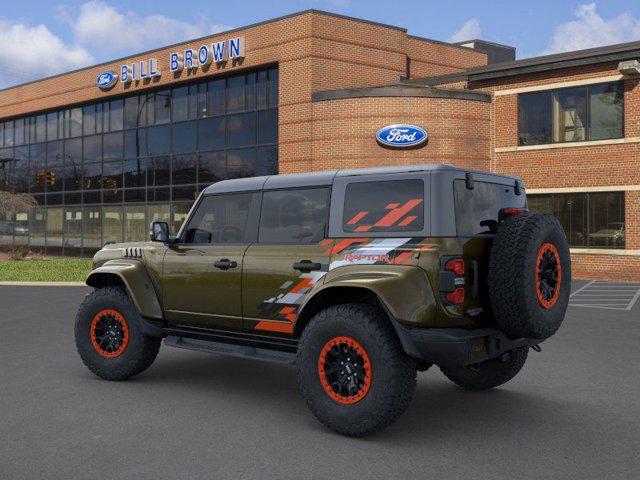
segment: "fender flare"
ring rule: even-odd
[[[351,272],[347,267],[341,272],[337,271],[320,286],[306,297],[300,307],[298,317],[294,325],[294,335],[298,337],[317,310],[333,304],[343,303],[342,298],[347,302],[352,299],[348,294],[361,293],[375,299],[387,315],[406,353],[412,356],[419,356],[408,333],[411,326],[434,327],[437,313],[433,291],[427,275],[422,269],[415,267],[403,267],[397,266],[392,272],[379,270]],[[409,290],[396,288],[399,283],[405,285],[408,280],[415,288]],[[340,290],[348,296],[341,295]]]
[[[101,266],[90,273],[86,280],[86,285],[97,288],[107,285],[118,284],[123,284],[134,303],[140,314],[144,319],[155,320],[164,320],[164,317],[157,293],[143,263],[138,260],[132,259],[117,259],[108,261]]]

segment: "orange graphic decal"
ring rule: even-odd
[[[274,332],[289,333],[293,333],[293,324],[286,322],[265,321],[261,321],[256,324],[255,329],[269,331]]]
[[[297,318],[297,315],[294,313],[296,309],[296,307],[287,306],[287,307],[282,308],[279,313],[283,315],[286,319],[292,321],[290,322],[294,322]]]
[[[417,217],[418,216],[408,216],[397,225],[402,226],[406,226],[412,223]]]
[[[363,243],[368,241],[368,238],[345,238],[336,244],[330,249],[329,249],[322,253],[326,254],[324,255],[331,254],[337,254],[341,252],[350,246],[357,243]]]
[[[421,203],[422,203],[422,199],[414,199],[408,201],[403,205],[392,210],[380,220],[373,225],[376,227],[387,227],[392,226],[399,220],[415,207]]]
[[[394,264],[405,264],[409,262],[411,255],[415,252],[411,251],[406,251],[402,253],[395,257],[391,263]]]
[[[306,288],[308,288],[312,286],[313,278],[305,278],[295,286],[289,293],[299,293]]]
[[[347,221],[347,225],[352,225],[356,224],[364,217],[370,212],[366,211],[362,211],[355,215],[348,223]]]

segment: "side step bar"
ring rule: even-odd
[[[216,341],[191,338],[168,335],[164,341],[165,345],[180,348],[232,356],[250,359],[280,363],[289,364],[295,363],[296,356],[294,352],[283,351],[271,349],[261,348],[249,345],[242,345]]]

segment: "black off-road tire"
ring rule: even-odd
[[[471,367],[440,367],[443,374],[454,383],[467,390],[478,391],[490,389],[506,383],[515,377],[523,367],[526,361],[529,347],[523,347],[505,354],[501,358],[493,359]]]
[[[391,424],[406,410],[413,396],[416,385],[416,360],[406,355],[386,315],[378,307],[362,304],[345,304],[327,308],[316,315],[302,333],[297,352],[297,377],[300,393],[315,416],[326,426],[339,434],[356,437],[371,433]],[[319,363],[324,348],[331,342],[344,337],[354,340],[362,347],[370,365],[369,388],[362,398],[350,404],[345,404],[333,398],[322,382]]]
[[[559,222],[553,215],[523,213],[507,217],[501,224],[491,246],[488,273],[488,286],[491,305],[497,325],[512,339],[523,337],[545,339],[553,335],[561,325],[568,305],[571,287],[571,261],[567,239]],[[545,268],[545,260],[560,266],[555,272],[557,288],[548,288],[555,282],[544,278],[548,276],[553,277],[552,269]]]
[[[161,339],[143,335],[141,331],[141,324],[142,320],[134,303],[125,290],[119,287],[111,286],[96,289],[86,297],[80,306],[76,317],[75,330],[76,348],[82,360],[88,369],[96,375],[104,379],[112,381],[125,380],[144,371],[151,366],[157,355],[161,344]],[[128,331],[128,340],[122,352],[113,358],[108,358],[95,347],[92,341],[92,323],[97,314],[106,310],[117,311],[125,320]]]

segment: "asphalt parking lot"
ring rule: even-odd
[[[335,478],[470,479],[636,479],[640,477],[640,305],[618,310],[572,306],[559,333],[544,344],[542,353],[531,352],[526,366],[518,377],[503,387],[485,393],[468,393],[448,382],[436,368],[420,375],[416,395],[407,413],[387,430],[363,439],[349,439],[333,434],[316,421],[297,394],[294,368],[163,347],[155,363],[147,372],[127,382],[110,383],[93,376],[81,363],[72,340],[75,310],[87,289],[75,287],[0,287],[0,479],[197,479],[201,478],[268,479]],[[592,304],[598,296],[575,295],[583,305]],[[587,283],[575,282],[574,292]]]

